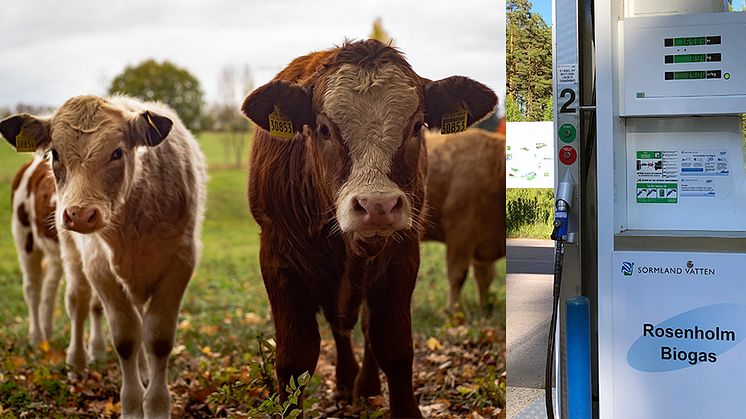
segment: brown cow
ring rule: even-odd
[[[398,50],[373,40],[346,43],[342,46],[297,58],[272,81],[248,95],[241,109],[257,126],[250,162],[249,197],[251,211],[261,228],[260,265],[272,308],[277,344],[277,374],[282,396],[290,378],[315,369],[321,343],[315,313],[322,310],[333,331],[337,349],[337,395],[347,400],[380,393],[378,366],[387,375],[391,410],[393,417],[420,417],[412,386],[412,347],[410,304],[419,265],[419,239],[425,195],[426,151],[422,137],[425,124],[438,128],[441,118],[464,108],[470,125],[495,108],[496,95],[484,85],[464,77],[452,77],[434,82],[417,76]],[[365,307],[362,325],[366,342],[362,370],[353,355],[350,338],[361,304]],[[290,139],[276,138],[288,132]]]
[[[57,198],[52,170],[47,161],[39,154],[31,161],[23,165],[14,178],[12,185],[11,207],[13,212],[11,229],[15,241],[19,262],[23,273],[24,293],[29,313],[29,342],[32,346],[51,339],[54,310],[58,285],[63,271],[63,262],[54,217]],[[80,324],[73,323],[71,330],[71,340],[68,349],[68,363],[80,369],[85,366],[86,354],[83,345],[83,335],[86,313],[77,317],[69,310],[78,309],[86,312],[90,309],[92,317],[91,330],[89,338],[89,357],[93,360],[103,357],[105,349],[101,326],[103,310],[97,298],[92,298],[90,291],[85,295],[77,291],[76,283],[80,281],[87,283],[83,276],[77,277],[73,271],[66,273],[68,284],[66,296],[68,312],[71,318],[79,319]],[[76,304],[83,298],[90,302]],[[42,269],[44,261],[47,269]]]
[[[206,172],[203,156],[196,141],[172,110],[162,104],[139,101],[124,97],[79,96],[69,99],[51,117],[41,118],[25,114],[14,115],[0,122],[0,132],[12,144],[35,144],[37,150],[48,150],[56,184],[59,210],[56,215],[63,259],[70,269],[82,269],[103,303],[122,372],[121,401],[123,418],[170,418],[170,398],[167,385],[167,366],[175,335],[177,319],[183,294],[197,264],[200,228],[203,218]],[[148,376],[141,376],[138,363],[147,354]],[[74,325],[83,310],[72,310]],[[72,246],[79,251],[79,258],[72,252],[64,252]]]
[[[506,232],[505,209],[505,136],[475,128],[460,133],[448,135],[427,134],[425,139],[428,148],[429,172],[427,185],[428,201],[428,220],[424,239],[444,242],[447,247],[447,265],[450,288],[449,307],[453,310],[458,304],[462,287],[471,264],[478,287],[480,302],[483,308],[487,306],[488,289],[495,275],[495,260],[505,256],[505,236]]]

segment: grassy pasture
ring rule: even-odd
[[[170,386],[175,417],[253,417],[277,407],[272,398],[272,326],[267,298],[258,267],[259,229],[250,215],[246,198],[246,167],[232,167],[226,162],[223,147],[224,135],[204,132],[198,138],[210,164],[207,209],[202,239],[203,247],[202,260],[184,298],[170,370]],[[505,370],[504,338],[505,310],[505,260],[498,263],[498,278],[490,289],[495,309],[486,317],[478,310],[476,289],[473,279],[468,279],[464,291],[464,314],[451,316],[445,314],[447,287],[444,245],[426,242],[422,247],[422,267],[413,299],[413,318],[416,350],[415,385],[423,412],[432,417],[444,417],[474,415],[497,415],[504,406]],[[119,417],[118,391],[120,380],[116,356],[110,346],[106,362],[92,367],[82,379],[69,381],[64,364],[64,353],[69,333],[68,318],[64,310],[64,282],[61,283],[56,312],[54,340],[39,348],[29,348],[26,342],[27,324],[20,272],[10,231],[10,187],[15,171],[31,156],[17,153],[3,143],[0,147],[0,344],[0,417]],[[364,403],[361,411],[337,404],[332,399],[334,368],[334,346],[328,329],[322,321],[322,353],[316,373],[307,385],[305,407],[309,417],[357,415],[375,418],[386,412],[386,398],[372,398]],[[360,350],[362,339],[358,330],[355,340],[356,349]]]

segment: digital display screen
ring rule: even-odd
[[[689,63],[708,62],[721,62],[721,53],[711,53],[709,54],[691,54],[669,55],[665,55],[665,63],[668,64]]]
[[[706,71],[679,71],[674,73],[674,80],[685,80],[698,79],[702,79],[706,78]]]
[[[687,46],[702,45],[706,45],[706,37],[689,37],[687,38],[674,38],[674,46]]]
[[[716,45],[721,44],[721,36],[698,36],[696,37],[690,37],[668,38],[665,39],[664,42],[665,47],[697,46],[708,45]]]
[[[721,70],[696,70],[694,71],[685,71],[665,72],[665,80],[687,80],[710,79],[721,79]]]
[[[702,62],[706,61],[706,54],[684,54],[682,55],[674,55],[674,63],[685,63]]]

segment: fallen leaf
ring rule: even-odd
[[[173,348],[171,354],[174,355],[178,355],[182,353],[186,348],[186,346],[182,344],[179,344]]]
[[[457,387],[457,391],[461,394],[463,395],[476,392],[479,388],[479,385],[475,384],[468,384],[464,385],[460,385]]]
[[[25,358],[18,356],[12,356],[14,357],[10,357],[10,361],[13,366],[17,368],[25,367],[26,363],[26,362]]]
[[[63,362],[66,356],[65,352],[61,350],[50,350],[44,354],[44,359],[45,363],[50,364],[58,364]]]
[[[426,358],[426,360],[435,364],[441,364],[449,360],[449,358],[447,355],[435,353],[430,353]]]
[[[108,415],[119,414],[121,410],[121,405],[119,401],[115,404],[113,403],[112,398],[109,398],[104,405],[103,410],[104,408],[104,413]]]
[[[262,323],[263,323],[263,319],[258,315],[256,313],[251,312],[247,313],[246,313],[243,319],[243,323],[249,325],[258,325]]]
[[[443,349],[443,345],[434,337],[430,337],[427,341],[426,343],[428,348],[432,351]]]
[[[423,406],[419,406],[421,412],[424,417],[431,417],[435,413],[445,410],[448,406],[444,404],[440,403],[434,403],[432,404]]]
[[[205,325],[201,326],[199,330],[201,334],[209,336],[214,336],[218,331],[218,326],[213,324],[214,325]]]

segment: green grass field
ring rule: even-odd
[[[190,417],[252,416],[270,396],[272,354],[260,350],[257,335],[270,340],[273,334],[266,294],[260,275],[258,260],[258,228],[249,212],[246,196],[246,168],[229,168],[221,134],[205,133],[198,137],[210,165],[207,210],[202,239],[203,250],[201,263],[186,293],[179,321],[178,335],[170,370],[174,414]],[[478,310],[475,283],[470,277],[463,291],[464,315],[446,315],[447,287],[444,245],[437,243],[424,243],[422,249],[422,267],[413,299],[413,319],[416,345],[415,382],[420,402],[431,416],[465,415],[472,411],[495,415],[504,405],[505,368],[504,347],[505,299],[505,261],[498,262],[498,278],[490,289],[495,308],[487,317]],[[21,276],[10,232],[10,185],[16,169],[31,156],[17,153],[3,142],[0,148],[0,213],[0,417],[75,417],[117,417],[119,377],[116,358],[111,348],[105,365],[94,366],[83,381],[70,383],[65,374],[63,351],[67,345],[69,328],[63,300],[64,281],[60,288],[55,320],[55,336],[48,348],[29,348],[26,343],[27,323]],[[334,350],[328,330],[322,323],[322,354],[316,374],[308,385],[305,408],[314,416],[348,412],[329,399],[333,381]],[[370,400],[361,414],[373,417],[382,412],[380,400]],[[362,340],[358,331],[354,342],[359,350]],[[271,340],[266,347],[271,353]]]

